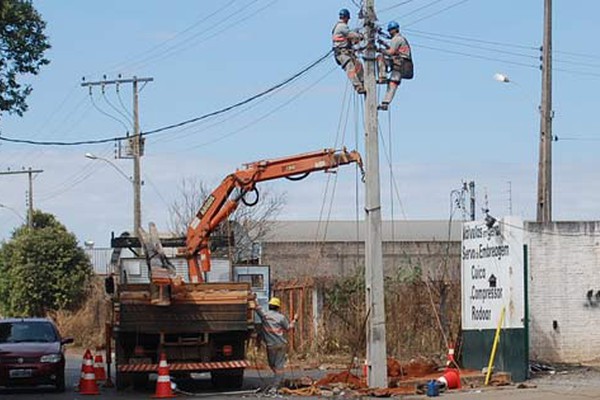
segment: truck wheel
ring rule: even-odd
[[[139,374],[141,373],[137,373],[132,376],[133,386],[134,390],[143,390],[147,388],[148,384],[148,375],[145,373]]]
[[[211,381],[214,387],[218,389],[240,389],[243,385],[244,369],[234,369],[230,370],[226,370],[216,371],[211,372]]]
[[[129,374],[117,371],[116,374],[116,387],[117,391],[121,391],[125,389],[131,385],[131,377]]]

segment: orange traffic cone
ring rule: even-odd
[[[106,372],[104,367],[104,363],[103,358],[101,353],[97,353],[95,357],[94,358],[94,369],[95,377],[96,381],[104,381],[107,379]]]
[[[79,393],[83,395],[94,395],[99,394],[98,387],[96,383],[93,364],[91,352],[90,353],[89,348],[84,355],[83,359],[81,376],[79,384]]]
[[[155,394],[152,398],[171,398],[175,397],[172,391],[169,372],[169,366],[168,366],[165,353],[161,353],[158,371],[158,375]]]

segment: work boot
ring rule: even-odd
[[[360,94],[365,94],[366,92],[365,88],[362,86],[357,86],[356,89],[357,93]]]
[[[389,107],[389,103],[385,102],[382,102],[382,104],[378,106],[378,110],[385,111],[387,111]]]

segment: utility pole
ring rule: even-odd
[[[552,142],[553,138],[552,129],[552,121],[553,117],[552,104],[552,0],[544,0],[544,34],[542,52],[542,90],[540,112],[540,141],[539,150],[538,183],[537,222],[552,222]]]
[[[476,217],[476,200],[475,187],[475,183],[474,181],[470,181],[468,185],[469,186],[470,200],[470,219],[471,221],[475,221]]]
[[[382,246],[381,217],[381,200],[379,167],[377,90],[375,77],[376,59],[376,50],[375,46],[377,30],[374,0],[365,0],[363,14],[367,45],[364,58],[365,64],[365,73],[364,77],[366,93],[365,118],[366,178],[366,206],[365,273],[367,317],[368,321],[366,334],[368,369],[368,387],[387,387],[387,369],[385,311]]]
[[[133,91],[133,135],[130,142],[131,152],[131,156],[133,160],[133,178],[132,182],[133,186],[133,236],[138,238],[141,225],[141,157],[143,153],[143,142],[141,135],[139,121],[139,83],[144,83],[152,82],[154,78],[139,78],[135,76],[133,78],[95,81],[96,82],[82,82],[81,87],[90,87],[90,94],[92,86],[101,86],[126,84],[131,83]]]
[[[26,170],[16,171],[6,171],[0,172],[0,176],[1,175],[28,174],[29,187],[28,194],[28,212],[27,219],[28,227],[31,228],[33,227],[33,213],[34,209],[33,204],[33,174],[41,173],[45,171],[38,169],[35,170],[30,167]]]

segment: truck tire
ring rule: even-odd
[[[211,372],[211,382],[214,387],[219,390],[226,389],[239,389],[243,387],[244,369],[242,368],[237,369],[214,371]]]
[[[130,374],[125,373],[117,371],[116,374],[116,387],[117,391],[121,391],[124,390],[130,386],[132,382],[131,383],[131,378]]]

